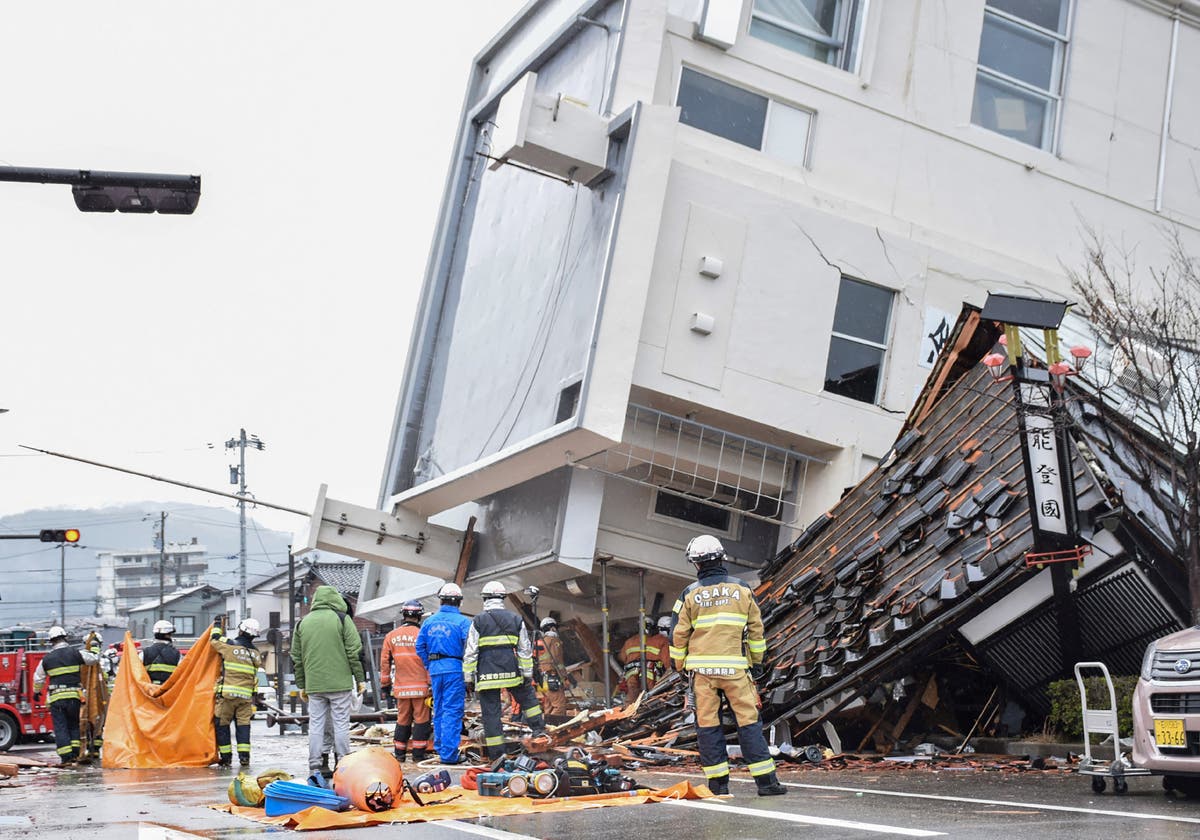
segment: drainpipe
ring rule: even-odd
[[[1178,9],[1175,10],[1172,22],[1171,44],[1169,53],[1168,72],[1160,140],[1160,144],[1154,207],[1154,212],[1161,212],[1164,186],[1168,133],[1172,108],[1179,28],[1180,23],[1178,15]]]

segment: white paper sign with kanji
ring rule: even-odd
[[[924,326],[919,349],[918,365],[924,368],[932,368],[940,352],[948,341],[955,322],[951,314],[939,309],[927,306],[925,310]]]
[[[1068,527],[1054,424],[1053,418],[1049,415],[1050,403],[1049,393],[1044,386],[1023,384],[1021,388],[1025,414],[1026,439],[1025,444],[1030,466],[1030,491],[1034,497],[1038,529],[1045,532],[1068,535]]]

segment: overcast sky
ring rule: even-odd
[[[470,0],[458,3],[360,2],[49,2],[7,4],[0,30],[0,74],[6,81],[0,116],[0,164],[201,174],[204,194],[193,217],[82,214],[75,209],[69,187],[0,183],[0,341],[3,351],[0,428],[0,515],[55,505],[92,506],[139,500],[204,502],[218,499],[77,463],[21,453],[25,443],[229,491],[227,441],[243,427],[266,442],[266,452],[248,452],[249,488],[261,499],[308,510],[322,481],[333,497],[374,506],[416,304],[471,58],[523,4],[523,0]],[[304,527],[299,517],[259,510],[259,520],[286,531]]]

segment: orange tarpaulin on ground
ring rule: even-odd
[[[453,798],[458,791],[448,791],[421,797],[428,803],[424,808],[406,798],[401,806],[385,811],[372,813],[354,810],[337,812],[318,807],[311,807],[294,814],[277,817],[266,817],[263,809],[225,805],[214,808],[263,823],[305,831],[448,820],[469,820],[483,817],[572,811],[613,806],[636,805],[672,799],[701,799],[713,796],[707,788],[685,781],[661,790],[640,790],[617,794],[603,794],[544,800],[516,797],[510,798],[481,796],[475,791],[463,791],[458,798]]]
[[[210,646],[209,630],[205,630],[165,684],[157,685],[151,682],[144,665],[136,654],[132,636],[128,633],[105,723],[102,765],[106,768],[204,767],[217,761],[213,715],[214,688],[220,674],[221,659]]]

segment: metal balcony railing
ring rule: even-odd
[[[803,500],[809,465],[827,465],[825,460],[641,405],[629,404],[621,444],[582,460],[577,465],[617,478],[678,495],[711,506],[775,524],[790,524]]]

